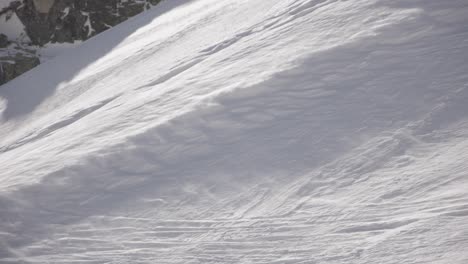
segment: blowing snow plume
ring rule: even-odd
[[[70,53],[58,57],[0,88],[2,120],[0,126],[0,263],[197,263],[433,263],[462,264],[468,262],[468,73],[468,6],[465,0],[403,0],[295,1],[171,0],[84,43]],[[100,54],[109,41],[116,47]]]

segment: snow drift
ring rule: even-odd
[[[468,63],[468,6],[465,0],[438,1],[400,0],[394,1],[372,0],[337,1],[333,0],[238,1],[226,0],[171,0],[84,43],[69,54],[59,56],[0,88],[2,118],[0,128],[0,261],[11,263],[387,263],[466,263],[468,242]]]

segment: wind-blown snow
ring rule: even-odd
[[[227,0],[171,0],[82,44],[71,53],[59,56],[0,88],[2,119],[0,127],[0,261],[42,263],[421,263],[468,263],[468,229],[468,33],[466,29],[468,6],[465,0],[438,1],[330,0],[239,1]]]

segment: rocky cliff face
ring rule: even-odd
[[[0,7],[0,85],[12,79],[39,64],[41,59],[41,49],[46,45],[53,43],[74,43],[85,40],[134,16],[159,3],[162,0],[41,0],[8,0],[9,2]]]

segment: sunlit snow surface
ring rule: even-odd
[[[0,167],[0,263],[10,263],[380,263],[468,263],[468,2],[464,0],[280,0],[171,0],[84,43],[71,52],[48,62],[0,88]]]

